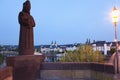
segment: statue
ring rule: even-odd
[[[31,5],[29,0],[28,0],[24,2],[23,5],[23,10],[19,13],[18,20],[20,25],[20,29],[19,44],[19,55],[33,55],[34,53],[34,40],[33,37],[34,39],[33,35],[34,37],[33,32],[33,28],[35,25],[34,19],[33,18],[30,14]]]

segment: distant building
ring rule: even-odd
[[[73,44],[69,45],[66,45],[66,51],[73,51],[77,49],[77,46]]]
[[[111,48],[116,48],[115,42],[111,42],[101,41],[95,41],[92,43],[91,44],[93,48],[93,50],[97,51],[95,50],[101,51],[104,55],[108,55],[110,52]]]
[[[54,42],[52,41],[50,45],[43,45],[39,46],[40,52],[41,53],[45,55],[46,57],[45,61],[46,60],[48,62],[54,62],[59,61],[62,56],[64,56],[65,52],[68,51],[73,51],[77,49],[77,46],[80,45],[76,43],[74,44],[70,44],[62,45],[58,45],[56,41]],[[37,48],[38,50],[38,47]]]
[[[18,52],[12,51],[0,51],[0,55],[1,54],[6,57],[15,56],[19,55],[18,54]]]

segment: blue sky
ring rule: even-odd
[[[80,43],[84,43],[88,37],[89,38],[92,40],[100,40],[113,41],[114,39],[114,31],[113,24],[111,20],[110,13],[114,6],[115,5],[117,5],[119,9],[120,8],[120,4],[119,0],[31,0],[32,9],[31,10],[31,14],[34,18],[36,23],[36,27],[34,29],[34,41],[35,45],[44,44],[49,44],[52,42],[50,41],[55,41],[59,44],[76,43],[76,42]],[[18,23],[18,15],[19,13],[22,9],[22,5],[25,0],[1,0],[0,5],[0,44],[18,44],[19,36],[19,31],[20,27]],[[119,21],[117,29],[118,29],[118,37],[120,40],[120,21]]]

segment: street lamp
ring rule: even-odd
[[[119,61],[118,57],[119,59],[118,54],[118,42],[117,33],[117,29],[116,29],[119,18],[119,11],[117,7],[114,7],[112,11],[112,20],[114,24],[115,35],[115,39],[116,49],[115,61],[114,65],[115,63],[115,67],[118,74],[119,72],[119,64],[118,61]]]

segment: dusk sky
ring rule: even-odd
[[[88,37],[91,41],[96,40],[114,41],[114,31],[113,24],[111,20],[110,14],[115,4],[120,10],[120,1],[118,0],[30,0],[32,8],[31,9],[31,14],[34,18],[36,23],[36,25],[34,29],[34,41],[35,45],[46,44],[51,44],[51,41],[55,41],[59,44],[65,44],[80,43],[84,43]],[[18,15],[19,13],[22,9],[24,0],[1,0],[0,3],[0,44],[4,44],[17,45],[19,41],[19,34],[20,26],[18,22]],[[117,26],[118,34],[118,38],[120,41],[120,20]]]

